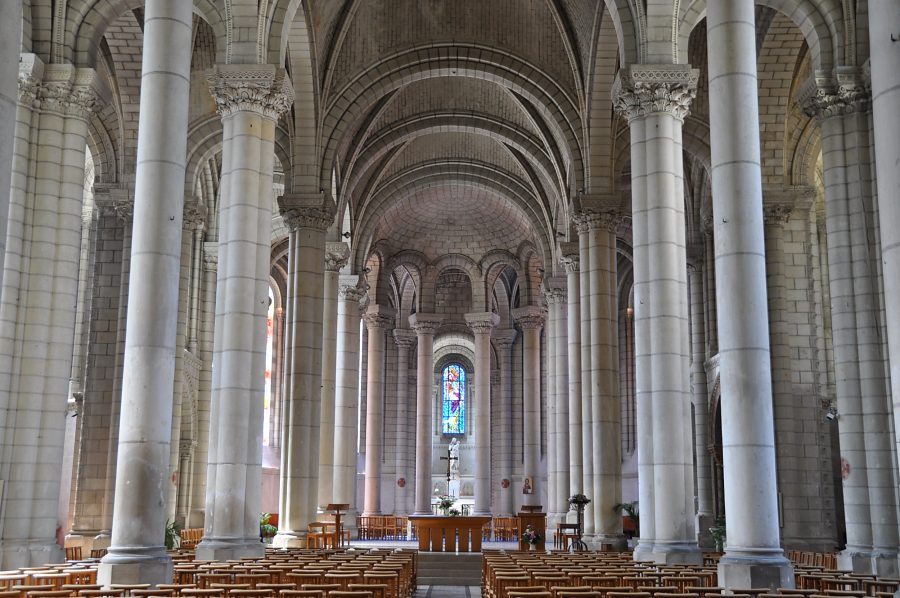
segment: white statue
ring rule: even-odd
[[[457,439],[453,438],[450,443],[448,451],[450,470],[451,476],[455,479],[459,479],[459,456],[460,446]]]

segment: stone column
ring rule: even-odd
[[[553,364],[552,375],[548,381],[548,480],[548,506],[549,522],[551,526],[565,521],[567,516],[570,479],[569,465],[568,414],[568,355],[566,278],[545,278],[542,292],[548,306],[548,317],[550,321],[548,344],[548,361]]]
[[[433,392],[434,372],[433,354],[434,336],[444,318],[436,314],[417,313],[409,316],[410,327],[417,333],[417,385],[416,422],[416,464],[415,515],[432,515],[431,505],[432,449],[432,436],[434,419],[433,414],[434,397]]]
[[[416,336],[410,329],[398,329],[393,330],[393,336],[397,349],[397,360],[398,364],[397,377],[396,400],[398,407],[396,421],[397,457],[396,462],[397,481],[395,487],[395,507],[394,512],[398,514],[407,514],[411,512],[411,499],[414,473],[410,475],[413,465],[410,455],[408,418],[404,416],[409,406],[409,350],[415,344]],[[400,478],[404,480],[403,487],[399,482]]]
[[[517,512],[514,503],[514,489],[511,483],[513,472],[512,436],[511,427],[506,422],[500,429],[497,441],[493,443],[493,449],[497,457],[497,477],[500,478],[499,501],[494,514],[498,516],[512,516]],[[516,337],[516,329],[497,329],[492,332],[492,340],[497,350],[500,374],[500,387],[496,397],[498,421],[511,422],[513,415],[512,411],[511,392],[513,384],[511,356],[511,349]]]
[[[17,82],[19,55],[21,48],[22,14],[22,2],[5,2],[0,5],[0,26],[2,30],[0,37],[0,264],[3,263],[6,245],[7,219],[9,208],[9,191],[11,187],[16,126],[17,96]],[[0,288],[2,288],[3,270],[0,266]]]
[[[706,358],[706,346],[703,266],[704,258],[702,250],[697,249],[689,256],[688,267],[689,287],[691,307],[691,373],[692,399],[694,411],[694,455],[696,463],[697,509],[697,524],[698,544],[703,548],[712,548],[712,540],[707,531],[714,523],[712,484],[708,431],[709,423],[709,401],[705,366]]]
[[[581,484],[584,492],[593,494],[593,471],[594,467],[593,454],[593,430],[591,360],[591,327],[592,313],[590,307],[590,268],[589,235],[579,232],[578,250],[579,260],[579,287],[580,359],[580,369],[579,373],[581,394],[580,398],[581,444],[582,477]],[[592,537],[595,531],[594,506],[592,501],[585,509],[583,533],[587,537]]]
[[[900,295],[900,225],[900,170],[897,166],[900,161],[900,124],[896,116],[900,98],[900,46],[897,39],[900,34],[900,6],[891,0],[873,0],[868,4],[872,109],[874,123],[875,169],[877,180],[878,214],[880,228],[882,277],[884,288],[888,360],[890,367],[890,402],[893,406],[894,430],[900,426],[900,304],[897,300]],[[878,537],[875,541],[875,551],[881,553],[883,545]],[[880,527],[887,527],[887,521],[878,520]],[[896,551],[897,541],[890,546],[890,551]],[[900,448],[900,437],[898,437],[896,451]]]
[[[756,33],[753,0],[710,3],[707,8],[711,148],[718,317],[726,511],[728,515],[727,551],[719,563],[719,585],[727,588],[794,587],[793,569],[780,547],[769,342],[762,201],[756,57]]]
[[[686,265],[684,199],[681,134],[683,120],[696,90],[698,72],[685,65],[632,65],[619,73],[613,92],[616,110],[628,119],[631,127],[633,163],[632,180],[635,262],[635,311],[636,391],[638,403],[639,460],[647,460],[643,443],[652,433],[653,494],[665,499],[653,501],[653,549],[647,556],[658,563],[699,562],[702,558],[697,547],[693,505],[693,472],[688,342],[688,297]],[[647,507],[641,496],[642,529]],[[645,407],[650,407],[652,424],[648,425]],[[635,153],[641,154],[635,162]]]
[[[192,472],[193,453],[196,445],[196,441],[189,439],[182,439],[179,444],[178,496],[176,517],[185,526],[190,513],[190,495]]]
[[[891,577],[897,575],[897,551],[896,498],[894,492],[888,385],[883,366],[884,361],[878,312],[877,273],[872,256],[874,231],[870,222],[871,200],[874,190],[867,172],[871,148],[868,119],[869,95],[859,73],[852,70],[838,71],[837,82],[811,79],[802,91],[801,98],[806,112],[817,119],[821,127],[825,186],[826,223],[834,357],[836,366],[836,399],[840,419],[838,427],[842,458],[850,467],[842,484],[848,545],[838,558],[840,566],[854,571]]]
[[[273,540],[273,546],[284,548],[305,546],[307,526],[317,518],[319,447],[319,428],[321,413],[322,312],[324,285],[325,231],[333,223],[336,207],[331,197],[325,194],[289,194],[279,198],[281,213],[290,229],[288,302],[286,320],[285,395],[282,448],[279,531]]]
[[[368,331],[366,406],[365,473],[364,515],[381,515],[381,467],[384,450],[384,385],[385,353],[385,332],[393,323],[396,311],[390,307],[371,304],[363,317]]]
[[[357,454],[358,426],[360,351],[360,301],[365,298],[365,291],[361,284],[361,275],[341,275],[339,279],[338,296],[338,316],[336,362],[337,381],[335,411],[334,475],[333,479],[334,501],[339,504],[350,504],[345,520],[345,527],[353,532],[356,528],[357,502]]]
[[[204,540],[196,547],[197,559],[220,560],[262,555],[258,524],[261,478],[262,397],[264,384],[265,336],[269,288],[270,242],[275,129],[278,118],[290,107],[293,91],[284,71],[270,65],[218,65],[210,72],[208,80],[223,126],[222,186],[218,209],[218,256],[208,464]]]
[[[568,407],[567,412],[568,418],[569,496],[579,493],[584,493],[582,451],[581,390],[581,342],[579,256],[577,243],[561,243],[559,248],[560,260],[566,272],[566,289],[568,301],[567,310],[567,363],[568,367],[567,378],[568,385],[567,392]]]
[[[491,515],[491,485],[490,481],[492,448],[491,437],[491,411],[490,344],[491,330],[501,321],[497,314],[489,312],[465,314],[465,321],[474,334],[475,348],[475,398],[478,417],[475,422],[475,450],[476,454],[474,495],[475,499],[473,515]]]
[[[145,10],[141,95],[141,106],[153,106],[154,110],[141,110],[139,120],[133,230],[126,339],[111,546],[100,564],[97,581],[105,586],[114,583],[164,583],[172,579],[172,565],[163,545],[166,511],[165,499],[168,485],[176,333],[182,233],[183,189],[185,170],[192,31],[192,7],[177,0],[147,0]]]
[[[535,306],[528,306],[513,310],[512,314],[523,332],[523,478],[532,478],[532,493],[523,495],[523,505],[540,505],[541,486],[540,469],[541,452],[540,367],[541,328],[543,328],[545,320],[542,310]]]
[[[594,527],[592,541],[598,544],[613,544],[618,550],[625,547],[621,517],[614,507],[621,502],[621,445],[620,398],[618,392],[617,304],[615,230],[619,220],[617,198],[581,195],[575,199],[576,212],[574,216],[580,239],[586,239],[587,255],[582,254],[582,262],[590,264],[587,272],[589,309],[591,314],[589,351],[590,375],[589,393],[591,404],[590,436],[592,472],[585,487],[592,502],[586,514],[592,518]]]
[[[323,326],[322,355],[322,380],[320,425],[318,506],[334,503],[333,490],[335,440],[336,349],[337,345],[337,311],[339,272],[347,263],[349,256],[349,248],[344,242],[326,244],[324,280],[324,290],[322,316]]]

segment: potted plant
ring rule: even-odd
[[[260,541],[265,542],[275,536],[277,532],[277,528],[270,523],[271,517],[271,513],[261,513],[259,517]]]
[[[726,538],[726,526],[724,518],[718,518],[713,526],[710,527],[708,531],[714,542],[716,552],[724,552],[724,545]]]
[[[447,495],[443,495],[439,497],[438,506],[444,516],[448,516],[450,510],[454,505],[455,501],[453,497]]]
[[[528,524],[522,534],[522,540],[529,544],[529,550],[536,550],[536,545],[541,541],[542,537],[533,526]]]
[[[634,527],[633,537],[639,537],[640,533],[639,528],[639,519],[638,504],[637,500],[632,502],[626,502],[617,504],[613,507],[616,512],[620,514],[624,512],[633,525]]]
[[[181,540],[180,533],[182,527],[177,521],[169,521],[167,518],[165,526],[165,545],[167,550],[174,550],[178,548]]]
[[[461,511],[455,508],[450,508],[448,511],[448,515],[452,517],[456,517],[461,515]]]

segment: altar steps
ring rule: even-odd
[[[480,586],[482,571],[482,555],[478,553],[447,553],[419,552],[417,560],[417,581],[419,586]]]

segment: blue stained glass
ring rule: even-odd
[[[458,364],[451,364],[444,368],[442,376],[442,434],[463,434],[465,430],[465,418],[466,374],[464,369]]]

